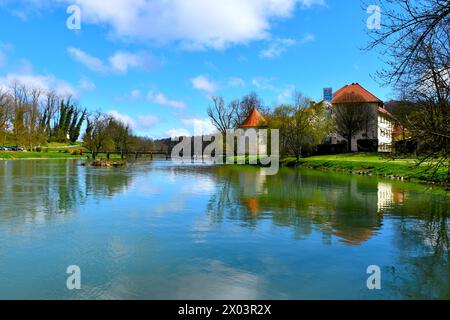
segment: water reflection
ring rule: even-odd
[[[126,171],[106,171],[102,169],[90,169],[80,166],[79,161],[71,160],[67,161],[0,161],[0,223],[6,223],[12,220],[18,219],[28,223],[43,223],[56,217],[67,216],[77,213],[79,206],[84,205],[89,195],[101,199],[125,192],[132,181],[130,173]]]
[[[143,162],[126,168],[115,170],[81,167],[77,161],[6,161],[0,163],[0,276],[0,297],[35,298],[122,298],[204,299],[395,298],[450,298],[449,229],[449,202],[447,196],[425,192],[424,187],[371,178],[309,171],[282,169],[278,176],[261,176],[258,169],[239,167],[217,167],[206,165],[175,165],[168,162]],[[80,264],[87,277],[83,292],[73,294],[63,291],[65,268],[75,261]],[[369,264],[379,264],[383,271],[383,291],[379,293],[368,292],[365,287],[366,269]]]

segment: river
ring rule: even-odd
[[[275,176],[261,176],[258,168],[217,166],[199,164],[176,164],[169,161],[144,161],[119,169],[85,168],[76,160],[29,161],[0,161],[0,299],[400,299],[450,299],[449,229],[450,197],[425,186],[352,175],[305,170],[283,169]],[[81,271],[81,290],[67,290],[67,267],[77,265]],[[382,290],[368,290],[368,266],[380,266]]]

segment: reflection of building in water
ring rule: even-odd
[[[377,206],[377,201],[378,195],[374,191],[373,187],[358,179],[354,178],[347,182],[345,188],[340,191],[346,191],[333,200],[337,204],[329,218],[328,226],[323,229],[331,228],[331,234],[339,238],[339,241],[345,244],[353,246],[358,246],[368,241],[375,236],[382,226],[383,222],[383,215],[379,213]],[[326,197],[330,197],[329,193]]]
[[[243,201],[247,209],[252,215],[252,216],[256,216],[259,214],[260,210],[260,205],[259,201],[256,197],[254,198],[244,198]]]
[[[260,175],[257,170],[244,169],[229,171],[227,175],[223,174],[229,183],[227,188],[223,188],[220,195],[214,198],[214,204],[220,199],[230,200],[234,205],[217,207],[217,216],[222,217],[228,214],[234,218],[255,224],[261,219],[270,216],[273,223],[278,226],[289,227],[293,229],[297,238],[302,239],[309,236],[314,232],[322,233],[323,241],[330,244],[337,242],[353,246],[358,246],[363,244],[377,236],[383,227],[384,213],[398,204],[403,202],[404,196],[402,189],[396,189],[395,183],[360,177],[285,170],[280,171],[279,175],[273,177]]]
[[[378,210],[379,212],[387,208],[391,207],[393,203],[393,200],[392,183],[380,182],[378,184]]]
[[[350,189],[351,196],[354,201],[359,201],[365,204],[359,212],[355,212],[347,211],[342,217],[336,212],[332,220],[333,234],[342,239],[343,242],[352,245],[359,245],[371,239],[378,231],[382,226],[384,211],[393,207],[394,205],[403,203],[405,196],[403,190],[397,190],[393,184],[389,182],[383,182],[379,181],[377,187],[376,199],[372,199],[375,195],[372,193],[366,193],[362,192],[353,186]],[[353,179],[352,186],[357,181]],[[376,207],[370,205],[371,203],[376,204]]]
[[[396,190],[392,183],[386,182],[378,182],[378,211],[380,212],[387,209],[391,208],[394,204],[402,204],[404,201],[405,195],[403,191]]]
[[[358,229],[354,228],[350,228],[346,230],[342,230],[335,229],[335,232],[332,234],[342,239],[342,243],[348,244],[354,246],[358,246],[370,240],[374,235],[375,230],[372,228],[360,228]]]
[[[267,194],[267,187],[265,183],[266,182],[267,176],[256,173],[252,170],[250,171],[244,171],[239,174],[239,185],[241,189],[241,196],[242,202],[251,214],[254,216],[258,215],[260,212],[260,206],[261,208],[259,197],[264,194]]]
[[[256,134],[256,140],[255,142],[248,138],[245,138],[251,140],[246,142],[250,143],[250,145],[246,145],[245,154],[250,155],[267,154],[267,137],[259,133],[258,129],[267,129],[267,122],[257,108],[254,108],[251,112],[247,119],[241,124],[240,129],[242,129],[245,135],[249,135],[250,138],[252,132]],[[252,145],[252,144],[256,142],[258,145]]]

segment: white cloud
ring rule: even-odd
[[[135,89],[131,91],[130,95],[130,99],[133,101],[138,100],[141,96],[141,91],[137,89]]]
[[[103,62],[103,61],[98,58],[88,54],[85,52],[79,49],[71,47],[67,49],[70,55],[76,60],[84,65],[89,69],[93,71],[103,73],[107,72],[107,67]]]
[[[125,124],[129,125],[131,128],[136,129],[137,125],[135,120],[130,116],[123,114],[122,114],[116,110],[111,110],[107,112],[109,115],[122,122]]]
[[[53,75],[45,75],[30,73],[9,73],[4,77],[0,78],[0,88],[6,89],[10,88],[16,84],[25,86],[29,88],[39,89],[45,92],[51,91],[55,91],[57,94],[65,96],[72,96],[77,97],[78,93],[74,86],[67,82],[63,80],[58,79]]]
[[[308,33],[304,35],[302,39],[300,39],[299,43],[301,44],[305,44],[310,42],[314,42],[316,39],[315,35]]]
[[[277,96],[278,101],[276,102],[280,103],[284,103],[292,99],[295,89],[295,87],[291,85],[289,85],[279,90],[278,97]]]
[[[148,131],[158,123],[160,122],[160,118],[157,117],[152,115],[146,115],[138,116],[137,119],[125,114],[123,114],[116,110],[111,110],[107,112],[107,113],[115,118],[128,125],[134,130],[139,131]]]
[[[82,11],[83,23],[88,23],[108,26],[114,36],[127,40],[148,41],[163,43],[175,42],[186,48],[193,49],[203,49],[208,48],[221,49],[234,45],[264,39],[269,36],[273,20],[278,19],[286,19],[291,18],[297,8],[308,8],[314,5],[323,5],[325,0],[236,0],[166,0],[162,1],[148,0],[117,0],[103,1],[81,0],[53,0],[54,3],[78,4]],[[46,3],[42,0],[28,0],[27,3]]]
[[[153,127],[161,121],[159,117],[151,115],[146,115],[142,116],[139,116],[138,119],[138,126],[139,130],[147,131]]]
[[[218,131],[216,129],[211,122],[209,118],[185,118],[180,121],[187,127],[190,129],[184,128],[174,128],[169,130],[165,132],[165,136],[174,139],[174,138],[185,137],[185,136],[189,137],[194,135],[196,136],[213,134]]]
[[[275,39],[269,46],[267,49],[261,51],[260,53],[260,57],[270,59],[277,58],[289,48],[297,43],[296,40],[292,39],[286,39],[278,38],[280,39]]]
[[[274,79],[262,77],[257,77],[253,79],[252,80],[252,84],[258,89],[264,90],[277,91],[277,88],[272,84],[272,80]]]
[[[182,120],[183,124],[184,124],[193,128],[194,135],[206,135],[213,134],[218,131],[217,130],[214,126],[209,118],[187,118],[189,119],[184,119]]]
[[[174,138],[183,137],[187,136],[186,137],[192,136],[192,135],[187,129],[181,128],[176,129],[175,127],[175,129],[171,129],[165,132],[165,135],[173,139]]]
[[[147,96],[148,100],[163,106],[166,106],[171,107],[177,109],[184,109],[187,107],[185,103],[181,101],[173,100],[167,98],[165,94],[161,93],[157,93],[149,92]]]
[[[245,81],[243,79],[236,77],[232,77],[228,79],[228,86],[233,87],[245,87],[246,85]]]
[[[277,103],[283,103],[291,99],[295,90],[295,86],[293,85],[287,85],[277,86],[272,83],[274,79],[270,78],[258,77],[252,80],[252,84],[258,89],[272,92],[276,94],[277,94]]]
[[[157,66],[158,62],[154,58],[149,55],[144,53],[136,54],[129,53],[125,52],[118,52],[109,58],[109,61],[112,69],[117,72],[123,73],[127,73],[130,68],[149,70]]]
[[[70,55],[76,60],[81,63],[89,69],[95,72],[102,73],[110,73],[108,72],[126,74],[130,69],[149,70],[157,67],[159,63],[150,55],[146,53],[140,53],[136,54],[120,51],[117,52],[108,58],[108,63],[106,63],[100,59],[77,48],[69,47],[67,50]]]
[[[277,58],[283,54],[288,48],[298,44],[298,45],[302,45],[311,42],[315,41],[316,38],[313,34],[307,33],[299,40],[287,38],[279,38],[272,40],[268,47],[260,52],[260,57],[268,59],[272,59]]]
[[[194,89],[201,91],[208,95],[212,96],[214,94],[218,87],[216,83],[210,80],[208,77],[204,76],[198,76],[192,79],[191,78],[191,83]]]
[[[82,77],[79,82],[78,87],[79,88],[84,91],[93,91],[96,89],[96,85],[89,79],[85,77]]]

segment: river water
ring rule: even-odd
[[[0,161],[0,299],[381,299],[450,299],[449,229],[449,197],[428,187],[373,178],[304,170],[283,169],[277,176],[262,176],[259,169],[243,167],[218,167],[200,164],[176,164],[169,161],[140,162],[121,169],[85,168],[77,161]],[[81,271],[81,290],[67,290],[68,266],[77,265]],[[381,290],[368,290],[368,266],[379,266]]]

